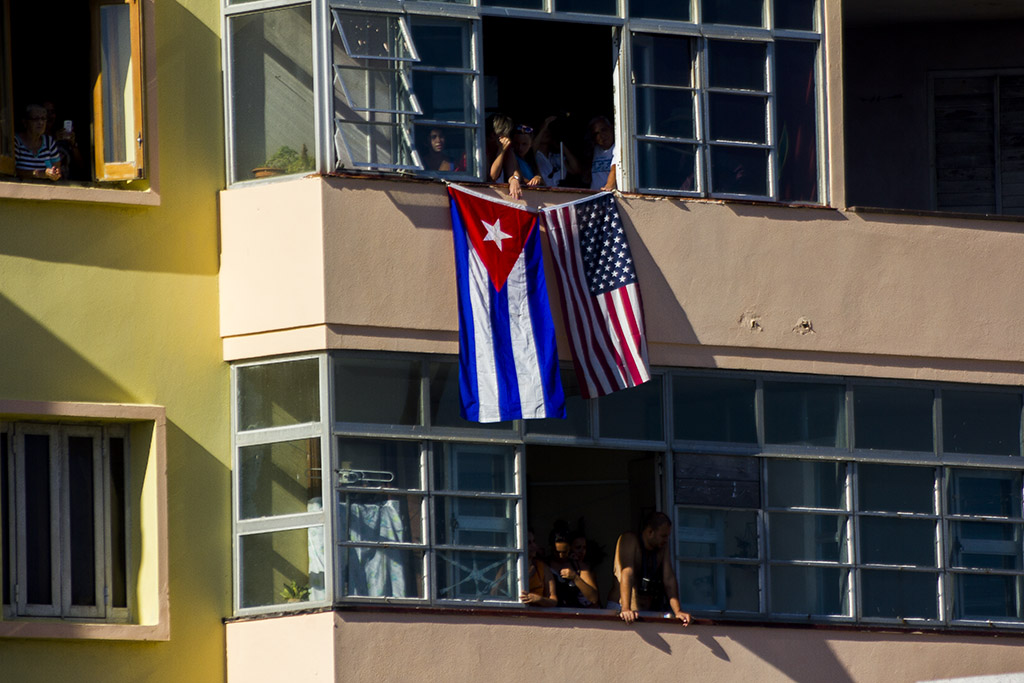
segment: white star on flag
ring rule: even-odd
[[[484,241],[494,241],[499,251],[502,249],[502,240],[505,239],[512,238],[512,235],[502,232],[500,228],[500,219],[498,219],[492,224],[488,223],[485,221],[481,221],[488,233],[486,237],[484,237]]]

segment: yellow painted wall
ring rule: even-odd
[[[148,165],[159,174],[159,207],[0,199],[0,398],[58,401],[96,401],[156,404],[166,406],[171,640],[154,643],[0,639],[0,681],[221,681],[225,678],[223,617],[230,613],[230,465],[227,366],[222,362],[218,326],[217,278],[219,266],[217,191],[223,187],[223,135],[220,69],[219,7],[216,0],[163,0],[155,5],[155,40],[149,41],[148,87],[156,90],[157,148]]]

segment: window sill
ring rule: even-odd
[[[0,621],[0,638],[61,639],[90,640],[151,641],[167,641],[171,638],[167,621],[153,625],[102,623],[94,623],[58,620],[48,621],[24,619]]]
[[[496,617],[512,619],[582,620],[621,623],[617,613],[608,609],[575,610],[564,608],[546,608],[448,607],[362,603],[310,608],[299,610],[282,610],[258,614],[230,617],[222,620],[226,624],[330,612],[345,613],[416,614],[425,616],[445,616]],[[690,627],[714,626],[718,627],[792,629],[845,632],[906,634],[914,635],[977,636],[1010,637],[1024,640],[1024,630],[995,625],[972,627],[962,625],[950,627],[925,625],[871,624],[858,624],[847,622],[829,622],[775,621],[752,619],[728,619],[693,616]],[[665,617],[659,612],[641,612],[638,623],[663,625],[682,628],[674,619]]]
[[[152,189],[144,190],[130,190],[55,183],[50,185],[30,182],[0,181],[0,198],[46,201],[88,202],[93,203],[138,206],[160,206],[160,194]]]
[[[912,216],[930,218],[963,219],[970,220],[1019,223],[1024,222],[1024,215],[994,214],[956,212],[933,210],[877,207],[857,206],[849,206],[848,211],[852,213]]]

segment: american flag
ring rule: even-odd
[[[609,193],[602,193],[589,198],[543,210],[553,254],[565,322],[582,394],[586,398],[594,398],[642,384],[650,379],[641,298],[634,264],[614,196]]]

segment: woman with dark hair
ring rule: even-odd
[[[589,565],[576,559],[572,552],[572,534],[566,529],[556,528],[551,535],[552,555],[549,565],[554,576],[558,607],[583,608],[599,607],[599,595],[596,581],[591,572]]]

